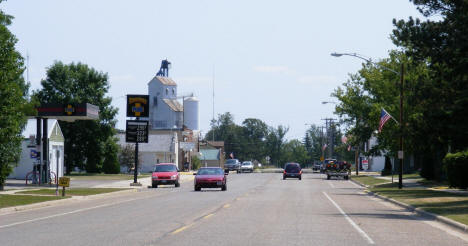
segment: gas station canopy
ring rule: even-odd
[[[65,104],[51,103],[46,104],[42,104],[36,108],[38,113],[36,117],[56,119],[62,121],[74,122],[76,120],[95,120],[99,119],[99,107],[88,103]]]

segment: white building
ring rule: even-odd
[[[142,172],[152,172],[154,164],[163,163],[178,163],[179,159],[179,146],[176,132],[166,131],[160,131],[156,132],[150,130],[148,137],[148,143],[139,143],[139,161],[140,165],[138,169]],[[133,149],[135,145],[134,143],[125,143],[125,133],[118,133],[119,145],[121,146],[130,145]],[[128,170],[123,170],[121,171],[125,172]]]
[[[29,119],[24,131],[21,133],[24,138],[22,145],[22,151],[20,160],[8,178],[25,179],[27,174],[33,171],[33,166],[37,161],[37,159],[32,157],[32,153],[36,151],[36,147],[35,142],[30,140],[36,138],[36,119]],[[50,166],[50,171],[56,174],[58,169],[59,177],[63,176],[64,166],[64,137],[57,120],[53,119],[48,119],[48,147]]]

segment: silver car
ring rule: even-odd
[[[241,164],[240,171],[243,172],[247,172],[245,171],[252,172],[253,172],[254,168],[254,166],[252,162],[250,161],[245,161]]]

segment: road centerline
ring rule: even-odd
[[[323,193],[345,218],[359,233],[359,234],[367,240],[369,244],[375,244],[375,242],[368,236],[366,232],[361,229],[343,210],[341,208],[325,191],[321,192]]]

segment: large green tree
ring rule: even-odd
[[[459,151],[467,148],[468,126],[468,74],[468,33],[465,29],[468,25],[468,2],[464,0],[412,0],[422,14],[429,18],[424,21],[417,19],[409,18],[409,20],[394,20],[395,29],[392,36],[394,43],[402,48],[407,55],[417,61],[428,65],[429,71],[427,79],[418,83],[414,97],[415,101],[419,102],[421,110],[419,116],[423,129],[420,133],[422,138],[429,143],[423,152],[427,153],[422,172],[423,176],[430,178],[441,179],[441,172],[442,159],[447,151]]]
[[[21,134],[26,122],[25,114],[28,107],[27,97],[28,85],[24,80],[22,75],[24,70],[23,58],[15,48],[17,40],[7,27],[10,24],[13,17],[6,14],[0,9],[0,190],[2,190],[6,178],[10,173],[14,164],[18,162],[21,151],[21,144],[22,138]]]
[[[42,89],[33,93],[41,103],[90,103],[99,107],[99,120],[89,121],[63,122],[59,122],[65,138],[65,163],[69,174],[75,166],[88,172],[100,172],[104,159],[113,162],[117,159],[117,151],[108,151],[115,150],[115,146],[106,146],[110,144],[115,144],[115,140],[113,137],[115,133],[114,127],[116,122],[115,117],[117,113],[117,109],[111,106],[111,97],[106,96],[109,89],[108,75],[89,67],[85,64],[79,63],[72,63],[67,65],[60,62],[55,62],[52,66],[47,69],[47,77],[41,81]]]

